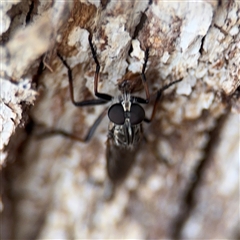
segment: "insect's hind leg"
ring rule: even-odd
[[[107,112],[107,108],[105,108],[90,128],[86,136],[82,138],[76,135],[65,131],[60,129],[56,129],[48,130],[39,134],[37,134],[37,138],[41,138],[50,137],[56,135],[61,135],[65,137],[69,138],[76,141],[83,142],[87,142],[91,140],[92,136],[93,136],[96,129],[102,120],[105,116]]]

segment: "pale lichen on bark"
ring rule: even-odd
[[[236,233],[239,220],[236,210],[239,206],[238,191],[239,153],[239,115],[233,115],[230,110],[239,113],[240,59],[239,31],[240,19],[240,5],[238,1],[167,2],[163,1],[57,1],[49,2],[38,0],[31,4],[19,1],[4,8],[4,24],[1,50],[2,54],[1,83],[1,151],[5,150],[10,137],[20,123],[23,114],[29,114],[35,126],[18,153],[17,148],[8,148],[9,155],[15,156],[13,165],[8,158],[5,163],[7,167],[4,171],[10,189],[4,196],[13,196],[11,201],[5,201],[8,207],[14,201],[14,210],[5,207],[5,233],[8,238],[25,239],[124,238],[237,238]],[[118,97],[118,83],[127,73],[131,75],[141,73],[145,50],[149,48],[149,58],[146,75],[151,94],[172,80],[184,79],[165,93],[153,122],[149,125],[145,124],[144,129],[146,140],[142,143],[133,168],[126,180],[117,190],[114,198],[110,203],[102,199],[106,176],[105,167],[105,144],[107,137],[107,119],[103,120],[90,143],[81,143],[59,136],[37,139],[35,135],[40,129],[39,124],[43,124],[45,129],[60,129],[84,136],[104,106],[75,108],[71,102],[69,94],[67,70],[57,56],[57,51],[64,58],[72,69],[75,97],[78,101],[94,98],[93,83],[95,64],[92,58],[88,42],[89,33],[93,36],[93,42],[101,68],[101,79],[98,90]],[[31,111],[23,113],[22,102],[27,105],[35,104]],[[45,68],[38,72],[36,82],[31,86],[41,60]],[[145,107],[148,117],[152,109],[152,103]],[[138,86],[140,91],[133,94],[144,96],[143,88]],[[2,164],[7,155],[6,151],[0,155]],[[19,138],[16,134],[11,140],[9,147]],[[20,20],[18,25],[16,20],[18,15]],[[23,24],[24,16],[28,22]],[[9,220],[11,213],[14,219]],[[34,84],[39,86],[33,89]]]
[[[62,12],[66,10],[67,5],[59,3],[54,5],[51,10],[43,12],[41,17],[36,16],[34,19],[34,23],[25,28],[23,24],[26,24],[23,19],[27,15],[29,6],[28,2],[13,1],[10,3],[1,3],[3,7],[1,11],[3,15],[2,24],[2,36],[1,41],[3,45],[1,47],[1,127],[1,144],[0,148],[1,154],[1,164],[3,164],[4,159],[6,156],[4,149],[8,143],[10,136],[15,132],[15,128],[19,125],[22,117],[22,108],[21,104],[24,103],[29,105],[33,104],[37,94],[38,93],[31,88],[31,83],[34,73],[28,72],[32,65],[33,69],[36,59],[39,63],[39,57],[48,51],[54,43],[54,36],[56,35],[56,31],[61,25]],[[9,24],[9,14],[12,18],[12,25]],[[54,14],[54,18],[50,17]]]

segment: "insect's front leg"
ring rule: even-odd
[[[106,99],[102,98],[96,99],[84,100],[79,102],[74,100],[74,93],[73,82],[72,71],[70,67],[66,61],[60,54],[61,53],[57,53],[57,55],[60,59],[66,68],[67,68],[68,72],[69,87],[70,93],[70,97],[72,102],[76,107],[91,106],[96,105],[105,104],[113,98],[109,95],[110,96]]]
[[[131,97],[133,98],[135,102],[137,102],[141,104],[145,104],[149,103],[150,96],[149,91],[149,90],[146,77],[145,73],[148,60],[149,53],[149,49],[147,48],[145,52],[144,64],[143,65],[141,75],[142,83],[144,87],[146,97],[145,99],[140,97],[135,97],[137,96]]]
[[[183,80],[181,79],[174,81],[168,84],[163,86],[162,88],[157,91],[155,100],[151,116],[150,118],[145,118],[144,121],[150,123],[153,119],[155,115],[157,107],[157,105],[161,97],[163,92],[170,87],[175,84]]]
[[[96,65],[96,68],[94,80],[94,90],[95,96],[103,100],[107,101],[111,101],[113,98],[112,96],[107,94],[98,92],[98,84],[100,76],[100,66],[99,62],[97,58],[97,54],[93,46],[92,39],[92,37],[89,33],[89,43],[92,54],[93,57]]]
[[[104,110],[101,114],[95,121],[91,128],[89,130],[88,134],[83,138],[80,137],[71,133],[69,133],[63,130],[59,129],[48,130],[40,134],[37,134],[37,137],[40,138],[47,137],[55,135],[61,135],[77,141],[84,142],[85,142],[89,141],[92,137],[97,127],[100,123],[107,112],[107,109],[104,109]],[[74,94],[73,81],[72,72],[70,67],[66,61],[60,54],[61,53],[57,53],[58,56],[66,68],[67,68],[68,72],[69,87],[70,95],[71,100],[74,106],[79,107],[90,106],[104,104],[108,102],[110,98],[113,98],[109,95],[108,94],[109,98],[107,99],[100,98],[96,99],[84,100],[79,102],[74,100]]]
[[[144,87],[146,96],[145,103],[148,103],[150,98],[149,90],[145,74],[147,64],[149,55],[149,49],[147,48],[145,52],[144,64],[143,64],[141,76],[143,85]]]

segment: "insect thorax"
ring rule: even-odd
[[[134,149],[140,142],[142,138],[143,133],[142,132],[142,124],[139,124],[132,126],[127,127],[126,125],[115,125],[114,123],[110,122],[109,127],[108,137],[113,140],[114,144],[119,147],[130,149]]]

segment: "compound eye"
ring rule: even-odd
[[[140,123],[144,120],[145,116],[145,112],[143,108],[139,105],[137,104],[133,104],[131,105],[130,116],[130,121],[132,125],[136,125]]]
[[[122,104],[118,103],[113,105],[109,108],[108,112],[108,116],[111,122],[112,122],[118,125],[123,125],[125,121],[124,110]]]

